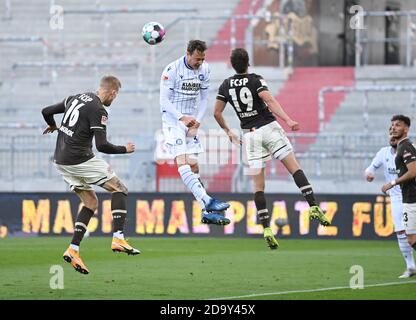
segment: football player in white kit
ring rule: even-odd
[[[224,212],[230,204],[216,200],[208,195],[199,178],[199,169],[197,159],[199,153],[204,152],[197,135],[197,131],[206,112],[210,74],[209,66],[205,61],[205,52],[207,48],[205,42],[198,40],[191,40],[188,44],[186,54],[168,65],[162,73],[160,85],[160,108],[162,116],[162,123],[166,146],[177,164],[179,173],[184,183],[192,193],[202,208],[202,223],[223,225],[230,224],[230,220],[224,217]]]
[[[389,190],[389,194],[391,203],[391,213],[393,218],[394,228],[398,239],[399,247],[405,260],[407,268],[403,274],[398,277],[400,278],[408,278],[416,274],[416,268],[412,248],[408,242],[406,237],[405,228],[403,224],[403,213],[402,192],[398,184]],[[372,182],[374,179],[374,175],[376,170],[383,166],[385,179],[386,183],[397,179],[395,160],[397,145],[398,140],[390,135],[390,146],[383,147],[378,152],[369,167],[365,171],[365,175],[368,182]]]

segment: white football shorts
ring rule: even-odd
[[[92,190],[91,185],[101,185],[108,181],[115,176],[116,176],[108,163],[102,159],[94,157],[80,164],[74,165],[65,165],[55,164],[58,171],[62,176],[65,181],[69,186],[72,191],[75,189],[86,190]]]
[[[394,198],[390,198],[391,204],[391,211],[394,227],[394,231],[396,232],[405,230],[405,228],[403,222],[403,206],[402,199],[400,198],[396,199]]]
[[[250,168],[257,169],[264,168],[266,161],[270,160],[272,157],[279,160],[284,159],[289,153],[293,151],[293,148],[282,127],[275,121],[270,123],[252,131],[244,130],[244,136],[243,136],[248,163]]]
[[[180,155],[192,155],[196,157],[199,154],[204,152],[203,148],[198,137],[199,136],[188,136],[188,129],[182,122],[178,121],[178,125],[176,126],[164,123],[162,127],[166,146],[169,153],[170,153],[173,159]]]
[[[416,234],[416,203],[403,203],[403,222],[406,233],[407,234]]]

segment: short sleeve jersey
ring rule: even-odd
[[[58,134],[54,157],[54,161],[58,164],[65,165],[74,165],[82,163],[94,157],[92,149],[92,142],[95,130],[102,130],[106,131],[108,119],[108,114],[98,97],[93,93],[83,93],[68,97],[64,102],[65,106],[65,112],[62,119]]]
[[[261,76],[252,73],[250,74],[237,74],[224,80],[218,90],[217,99],[231,104],[240,120],[241,128],[248,129],[255,127],[260,127],[276,120],[272,113],[264,102],[259,96],[259,93],[268,89],[266,82]]]

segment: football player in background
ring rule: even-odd
[[[391,136],[397,139],[397,148],[395,160],[395,164],[398,178],[387,183],[382,186],[382,192],[385,193],[396,185],[400,185],[403,199],[403,223],[409,245],[416,251],[416,149],[409,139],[408,134],[411,123],[410,118],[404,115],[394,115],[391,120]]]
[[[230,130],[222,114],[227,103],[231,104],[240,120],[244,135],[244,141],[249,167],[253,169],[254,191],[254,198],[258,217],[264,228],[264,238],[271,249],[278,249],[278,244],[270,227],[270,218],[264,193],[265,187],[265,162],[273,158],[280,160],[293,177],[302,194],[310,206],[309,214],[311,219],[315,219],[325,226],[329,226],[330,222],[319,207],[317,203],[311,186],[295,157],[292,146],[284,131],[277,121],[275,117],[281,118],[294,131],[299,130],[299,124],[288,116],[280,105],[270,93],[266,83],[262,77],[253,73],[248,73],[249,57],[246,49],[238,48],[232,51],[230,59],[232,65],[236,72],[234,76],[225,79],[219,89],[215,105],[215,119],[229,137],[231,142],[241,144],[240,138]]]
[[[393,219],[394,229],[397,237],[400,250],[405,260],[406,266],[407,267],[403,274],[398,277],[401,278],[408,278],[416,274],[416,268],[412,248],[408,243],[403,222],[403,213],[402,192],[399,185],[395,185],[388,193],[390,197],[391,213]],[[384,147],[379,150],[369,166],[365,171],[365,177],[368,182],[372,182],[375,177],[375,171],[383,166],[385,181],[387,183],[396,179],[397,179],[397,175],[395,163],[395,159],[397,147],[397,139],[391,135],[392,133],[392,128],[390,130],[389,146]]]
[[[101,79],[99,87],[96,93],[87,92],[68,97],[61,102],[43,109],[42,114],[48,126],[43,133],[47,134],[58,130],[58,134],[54,156],[54,163],[58,171],[69,186],[81,199],[83,206],[78,215],[75,225],[73,238],[68,248],[63,255],[64,260],[71,264],[77,271],[83,274],[88,274],[89,270],[81,259],[79,251],[81,242],[87,229],[88,223],[98,207],[98,200],[96,194],[91,185],[97,185],[111,193],[111,207],[113,219],[113,236],[111,248],[114,252],[123,252],[129,255],[135,255],[141,252],[130,246],[124,238],[124,229],[127,211],[127,188],[120,180],[105,161],[95,156],[92,150],[92,140],[95,136],[96,147],[98,151],[109,154],[121,154],[134,152],[135,148],[134,144],[129,142],[124,146],[114,145],[107,141],[107,126],[108,114],[104,107],[109,107],[116,97],[121,86],[120,80],[113,76],[106,76]],[[60,127],[55,124],[54,115],[64,113]]]

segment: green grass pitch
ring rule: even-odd
[[[142,251],[142,255],[130,256],[114,253],[110,249],[111,238],[89,237],[82,244],[82,256],[90,271],[90,275],[83,275],[74,271],[71,266],[63,261],[62,254],[71,239],[67,237],[37,237],[33,238],[9,238],[0,240],[0,271],[0,299],[170,299],[217,299],[221,298],[246,299],[416,299],[416,277],[403,280],[396,278],[406,269],[396,241],[298,240],[280,240],[280,249],[273,251],[268,249],[262,238],[131,238],[130,243]],[[363,289],[349,289],[352,265],[361,265],[364,270],[364,285],[370,285]],[[49,269],[54,265],[62,265],[64,272],[64,289],[51,289],[49,284],[52,276]]]

